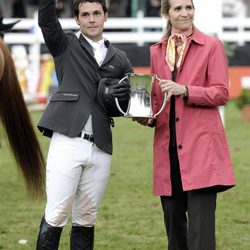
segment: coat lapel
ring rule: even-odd
[[[91,56],[94,60],[95,61],[96,61],[94,57],[94,53],[92,48],[90,44],[87,41],[82,35],[82,33],[79,37],[80,44],[83,49],[88,52],[89,56],[90,54]],[[108,49],[106,56],[102,65],[103,65],[109,61],[115,54],[115,50],[114,48],[108,40],[107,41],[106,39],[105,44]]]
[[[115,54],[115,50],[114,48],[108,40],[107,41],[106,39],[105,44],[108,49],[106,56],[104,60],[103,64],[107,63]]]
[[[80,44],[82,48],[88,52],[88,54],[90,54],[93,58],[95,61],[94,54],[93,50],[91,46],[83,36],[82,33],[79,37]]]

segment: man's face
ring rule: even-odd
[[[107,19],[107,13],[104,13],[103,9],[101,4],[96,2],[93,3],[87,2],[79,4],[79,14],[75,19],[77,23],[80,27],[82,33],[89,38],[94,41],[98,41],[102,39],[103,30],[104,26],[104,23]]]

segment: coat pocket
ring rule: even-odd
[[[52,96],[50,100],[51,102],[62,101],[77,101],[79,99],[80,95],[80,93],[74,92],[58,92],[56,93]]]

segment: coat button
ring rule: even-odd
[[[180,120],[180,118],[178,117],[176,117],[176,122],[179,122]]]
[[[181,150],[183,149],[183,147],[180,143],[180,145],[178,145],[178,149]]]

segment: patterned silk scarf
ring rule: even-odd
[[[176,67],[179,68],[181,64],[183,57],[184,51],[187,43],[187,39],[185,35],[181,34],[173,34],[169,37],[166,52],[166,61],[171,71],[174,71],[175,63],[176,65]],[[176,55],[177,57],[177,62],[176,59]]]

